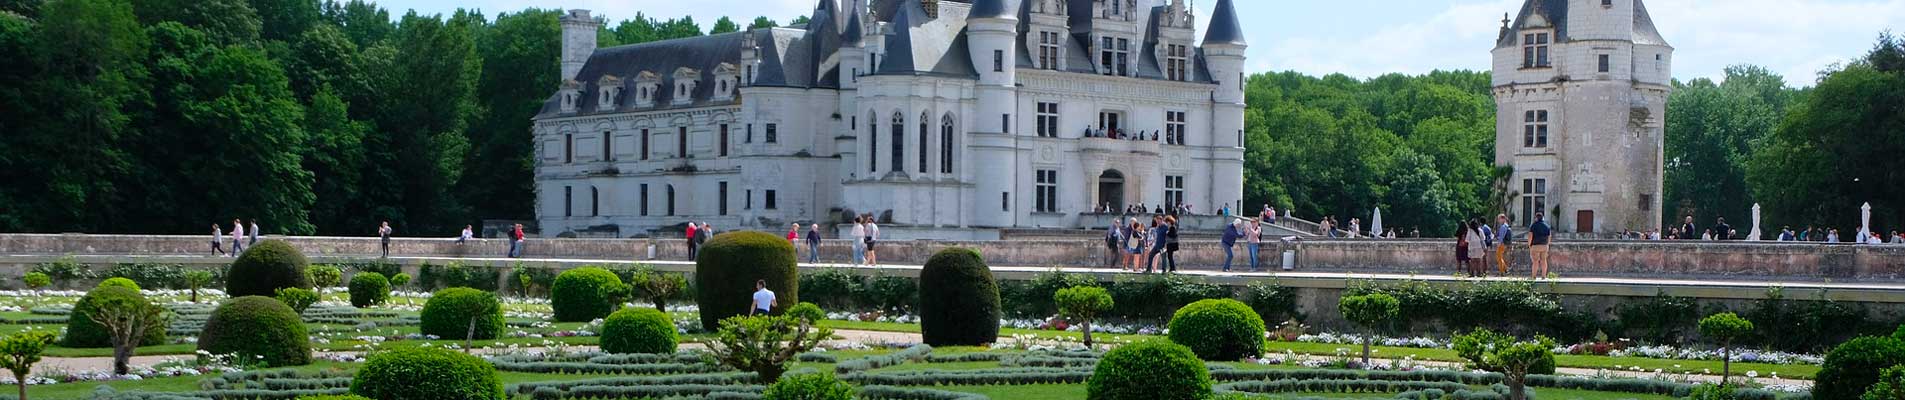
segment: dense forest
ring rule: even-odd
[[[0,232],[202,232],[210,223],[239,218],[260,221],[267,233],[368,235],[384,219],[410,235],[447,234],[480,219],[526,219],[534,216],[530,121],[556,84],[560,10],[534,9],[493,14],[462,10],[448,15],[394,14],[361,0],[0,0],[0,156]],[[1386,224],[1443,237],[1459,218],[1494,214],[1508,193],[1496,185],[1508,171],[1493,167],[1493,104],[1486,72],[1440,71],[1417,76],[1395,74],[1366,79],[1287,72],[1259,74],[1248,81],[1246,202],[1296,210],[1299,217],[1362,217],[1382,206]],[[1743,218],[1754,201],[1765,205],[1771,230],[1779,224],[1833,223],[1849,230],[1859,203],[1872,202],[1879,221],[1897,221],[1905,193],[1893,158],[1905,152],[1905,71],[1899,40],[1884,35],[1869,55],[1822,73],[1812,89],[1798,90],[1761,67],[1730,67],[1725,80],[1677,83],[1668,112],[1667,215]],[[742,30],[743,26],[723,17],[706,29],[690,18],[659,19],[639,14],[604,26],[598,43],[611,46]],[[747,29],[779,25],[763,16],[747,23]]]

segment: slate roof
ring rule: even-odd
[[[1240,22],[1231,0],[1219,0],[1210,17],[1210,21],[1203,44],[1224,44],[1247,45]]]
[[[1559,43],[1569,41],[1568,15],[1569,7],[1567,0],[1527,0],[1509,28],[1503,30],[1498,41],[1497,48],[1519,46],[1520,36],[1513,33],[1533,27],[1535,15],[1540,15],[1554,30],[1554,42]],[[1635,12],[1633,18],[1634,25],[1633,40],[1635,44],[1658,45],[1667,45],[1654,23],[1642,0],[1632,0]]]
[[[1013,0],[974,0],[968,18],[1017,18],[1019,8]]]

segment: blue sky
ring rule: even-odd
[[[1374,0],[1352,1],[1308,0],[1236,0],[1251,46],[1250,68],[1254,72],[1293,70],[1311,74],[1341,73],[1364,78],[1391,72],[1421,73],[1437,69],[1488,69],[1489,55],[1503,13],[1517,11],[1523,0]],[[1905,32],[1905,0],[1645,0],[1664,36],[1676,49],[1676,78],[1721,77],[1724,67],[1735,64],[1760,64],[1785,76],[1790,84],[1808,87],[1822,68],[1865,54],[1880,31]],[[814,0],[380,0],[394,15],[413,8],[422,13],[447,13],[457,8],[478,8],[489,14],[526,8],[587,8],[616,21],[640,12],[662,19],[691,14],[705,28],[723,14],[744,22],[765,15],[783,23],[814,8]],[[1192,0],[1203,25],[1215,0]]]

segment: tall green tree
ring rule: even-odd
[[[534,217],[534,151],[531,120],[540,110],[547,95],[558,83],[559,67],[556,62],[560,53],[560,10],[529,9],[521,12],[499,14],[493,26],[485,31],[479,39],[483,54],[484,68],[476,90],[484,111],[470,131],[471,150],[465,163],[467,171],[457,191],[479,218],[529,219]]]
[[[751,30],[763,28],[771,28],[779,26],[777,22],[765,16],[759,16],[748,25],[747,29]]]
[[[1773,133],[1757,146],[1746,166],[1746,178],[1755,198],[1761,201],[1771,226],[1817,224],[1840,229],[1843,237],[1851,237],[1857,228],[1861,205],[1868,202],[1873,206],[1873,223],[1881,228],[1902,224],[1900,204],[1905,204],[1905,175],[1893,167],[1899,154],[1905,154],[1905,65],[1898,56],[1905,53],[1905,42],[1885,34],[1866,57],[1826,74],[1803,100],[1796,102]]]
[[[263,26],[258,13],[247,0],[134,0],[134,11],[144,25],[152,25],[167,21],[177,22],[205,33],[206,37],[219,44],[249,44],[257,42]]]
[[[663,40],[683,38],[699,36],[703,34],[699,25],[695,22],[691,16],[684,16],[678,19],[671,19],[656,25],[656,40]],[[624,43],[631,44],[639,42]]]
[[[1738,223],[1750,223],[1750,208],[1755,203],[1746,183],[1746,163],[1754,151],[1753,145],[1774,131],[1797,91],[1786,86],[1783,78],[1761,67],[1740,65],[1728,67],[1723,82],[1717,83],[1703,77],[1684,84],[1676,82],[1673,94],[1669,98],[1666,122],[1668,134],[1665,139],[1664,224],[1675,227],[1684,216],[1693,216],[1703,227],[1721,216]],[[1777,226],[1768,226],[1766,230],[1775,231]]]
[[[250,6],[257,14],[261,22],[260,37],[265,40],[290,41],[320,22],[320,5],[318,0],[250,0]]]
[[[320,12],[328,22],[341,28],[347,37],[358,46],[367,48],[390,37],[396,29],[388,12],[372,3],[364,0],[351,0],[341,3],[335,0],[327,0],[320,6]]]
[[[367,143],[369,160],[379,172],[367,177],[369,185],[387,185],[395,188],[396,199],[373,199],[379,207],[368,212],[412,232],[437,232],[464,221],[466,211],[452,190],[460,177],[468,147],[466,130],[476,111],[475,84],[481,69],[481,60],[475,52],[475,27],[471,21],[419,15],[413,11],[403,17],[393,39],[394,57],[379,60],[390,63],[376,80],[380,99],[374,120],[378,135]],[[369,231],[372,225],[358,228]]]
[[[710,29],[708,33],[711,34],[716,34],[736,32],[740,30],[740,27],[728,17],[724,16],[718,19]]]

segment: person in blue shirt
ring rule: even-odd
[[[1531,274],[1532,279],[1540,279],[1548,275],[1549,271],[1548,267],[1549,245],[1552,233],[1551,228],[1545,223],[1543,212],[1537,211],[1532,222],[1529,227],[1529,240],[1532,269]]]
[[[1508,263],[1507,261],[1508,251],[1513,239],[1512,228],[1505,214],[1497,214],[1497,223],[1498,227],[1495,232],[1496,238],[1496,245],[1495,257],[1498,269],[1502,275],[1506,276]]]
[[[1234,247],[1237,240],[1241,235],[1238,229],[1239,221],[1235,221],[1225,226],[1220,242],[1224,249],[1226,256],[1221,270],[1228,273],[1231,269],[1234,253]]]

